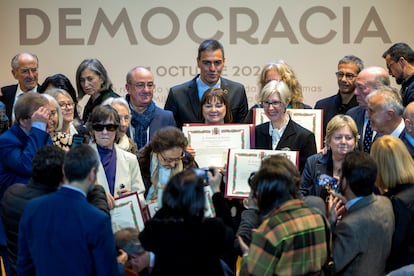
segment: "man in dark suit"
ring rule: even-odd
[[[400,94],[403,102],[403,106],[407,106],[410,102],[414,101],[414,52],[410,46],[405,43],[400,42],[394,44],[388,49],[384,52],[382,56],[385,60],[387,68],[390,74],[394,77],[397,84],[401,84]]]
[[[248,106],[246,94],[244,86],[242,84],[220,77],[223,69],[225,61],[223,46],[217,40],[205,40],[199,46],[198,51],[197,64],[200,70],[200,74],[190,81],[175,86],[170,89],[165,105],[164,109],[169,110],[173,112],[177,127],[181,128],[184,123],[202,122],[200,111],[200,101],[205,91],[210,88],[221,88],[226,91],[231,108],[234,123],[242,123],[247,114]]]
[[[405,132],[403,137],[401,137],[402,140],[406,146],[414,160],[414,104],[413,102],[408,104],[405,108],[403,115],[405,126]]]
[[[161,128],[168,126],[175,126],[175,121],[171,111],[164,110],[156,106],[153,100],[153,94],[155,86],[153,74],[147,69],[143,67],[135,67],[128,72],[126,79],[127,82],[125,86],[128,93],[126,96],[127,103],[128,102],[132,117],[129,131],[127,133],[133,140],[136,144],[138,149],[140,149],[146,145],[151,138],[154,132]]]
[[[355,151],[347,154],[344,160],[342,168],[342,173],[339,190],[347,202],[342,205],[339,203],[338,198],[331,199],[329,203],[329,217],[331,224],[333,235],[333,250],[332,254],[338,275],[385,275],[385,264],[389,253],[391,249],[392,237],[394,230],[394,217],[393,208],[390,200],[383,196],[378,196],[373,193],[377,174],[377,166],[375,162],[367,153],[359,151]],[[342,215],[342,219],[337,221],[338,209],[347,210]]]
[[[13,57],[11,61],[12,73],[13,77],[19,82],[17,84],[1,87],[0,99],[6,106],[6,113],[12,125],[15,120],[13,112],[14,108],[14,104],[16,103],[17,99],[21,94],[29,92],[36,92],[38,88],[38,58],[36,55],[28,53],[20,53]]]
[[[5,226],[7,241],[7,249],[9,256],[11,275],[16,275],[16,265],[18,250],[18,228],[21,217],[27,204],[30,200],[56,191],[59,187],[63,180],[63,163],[65,152],[57,146],[51,145],[46,145],[38,150],[33,159],[32,166],[32,177],[28,184],[17,183],[10,186],[6,191],[1,202],[1,209],[0,214]],[[87,194],[88,202],[100,209],[109,216],[109,209],[104,188],[100,185],[94,185],[93,189]]]
[[[16,123],[13,125],[0,136],[0,203],[6,189],[13,184],[17,183],[28,183],[32,170],[32,160],[38,149],[47,144],[52,144],[51,136],[46,131],[47,122],[49,121],[50,113],[47,99],[41,95],[36,93],[29,93],[20,97],[15,106]],[[0,217],[0,256],[5,257],[6,240],[2,222]]]
[[[338,65],[338,71],[335,73],[337,78],[338,88],[338,93],[332,96],[317,101],[314,108],[323,110],[323,138],[325,135],[326,127],[331,118],[338,114],[344,114],[351,108],[358,105],[354,94],[355,86],[355,81],[358,74],[364,67],[363,62],[360,58],[352,55],[348,55],[339,60]]]
[[[371,128],[370,123],[366,117],[366,112],[368,104],[366,99],[367,95],[383,86],[390,86],[390,81],[388,73],[384,68],[375,66],[376,67],[369,67],[362,70],[358,75],[356,79],[356,84],[355,93],[358,106],[352,108],[348,110],[346,114],[351,116],[356,123],[360,137],[358,144],[358,149],[363,151],[369,152],[372,141],[376,134],[377,133],[373,131],[366,128]],[[368,135],[370,130],[372,134]]]
[[[43,146],[52,143],[51,137],[46,131],[47,124],[50,116],[49,103],[45,97],[37,93],[29,93],[20,97],[15,106],[16,123],[0,136],[0,201],[5,190],[11,185],[15,183],[20,183],[27,184],[31,176],[32,170],[32,160],[37,151]]]
[[[371,123],[372,129],[377,132],[377,135],[389,135],[400,138],[405,135],[405,125],[402,117],[404,109],[400,95],[395,88],[387,87],[383,87],[371,93],[367,97],[368,106],[366,116]]]
[[[89,145],[83,144],[71,149],[65,156],[63,168],[65,179],[69,182],[55,192],[32,200],[27,204],[19,225],[19,253],[17,261],[17,275],[119,275],[114,237],[112,232],[110,216],[88,203],[86,195],[94,186],[97,179],[96,175],[100,161],[94,150]]]

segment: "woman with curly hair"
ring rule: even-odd
[[[302,87],[297,78],[293,70],[287,63],[282,60],[277,60],[279,61],[269,63],[264,66],[260,74],[258,83],[259,91],[262,91],[263,87],[269,82],[273,80],[283,81],[288,87],[291,92],[291,98],[288,104],[287,108],[298,109],[311,109],[311,106],[304,104],[303,101]],[[253,109],[258,107],[262,107],[260,103],[253,106],[249,111],[244,121],[244,122],[249,123],[253,123]],[[258,99],[262,98],[261,97],[261,92],[259,92]]]

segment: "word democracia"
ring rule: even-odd
[[[376,7],[372,6],[367,10],[365,17],[360,26],[351,25],[351,7],[343,7],[339,14],[326,6],[314,6],[305,10],[300,17],[294,16],[290,17],[281,6],[275,8],[274,13],[267,11],[272,15],[271,19],[264,22],[263,16],[259,16],[254,10],[247,7],[229,7],[227,13],[212,7],[199,7],[190,12],[187,16],[165,7],[155,7],[146,11],[140,16],[129,14],[127,8],[121,8],[117,15],[112,9],[109,16],[102,7],[97,9],[92,25],[87,26],[81,19],[90,16],[90,10],[86,15],[82,8],[58,8],[58,22],[51,22],[51,17],[43,10],[35,8],[19,8],[19,37],[21,45],[39,45],[51,38],[52,28],[57,28],[59,45],[95,45],[103,32],[115,39],[120,32],[125,32],[131,46],[141,44],[145,41],[154,45],[166,45],[172,43],[182,32],[186,33],[189,39],[197,43],[210,38],[222,41],[228,39],[228,44],[236,44],[242,41],[250,45],[263,44],[268,44],[274,39],[286,39],[292,44],[299,44],[299,38],[312,44],[326,44],[338,37],[343,44],[360,44],[366,38],[372,38],[380,40],[384,43],[392,43]],[[159,20],[163,21],[162,28],[166,34],[160,35],[157,31],[160,27]],[[332,24],[313,24],[314,20],[321,20]],[[34,24],[29,23],[34,21],[40,22],[41,28]],[[212,23],[207,25],[199,22],[204,20]],[[79,37],[79,33],[85,33],[85,37]]]

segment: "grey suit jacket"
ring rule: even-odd
[[[164,109],[169,110],[173,112],[177,127],[181,128],[184,123],[201,123],[202,121],[200,110],[200,101],[198,95],[196,80],[198,76],[195,77],[195,78],[189,81],[170,88]],[[248,106],[246,94],[244,86],[241,84],[221,77],[221,88],[228,91],[228,98],[231,108],[234,123],[242,123],[247,114],[248,110]]]
[[[394,229],[394,216],[391,201],[385,197],[372,194],[363,198],[350,207],[347,211],[342,220],[337,223],[336,227],[333,231],[333,255],[336,271],[341,275],[365,276],[372,275],[384,275],[385,266],[391,247],[392,237]]]

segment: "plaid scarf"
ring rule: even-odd
[[[155,104],[152,100],[151,102],[145,111],[141,114],[138,113],[131,108],[132,117],[131,124],[134,128],[135,130],[134,141],[137,145],[138,149],[140,149],[146,145],[147,143],[147,130],[154,116],[155,108],[156,108]]]

